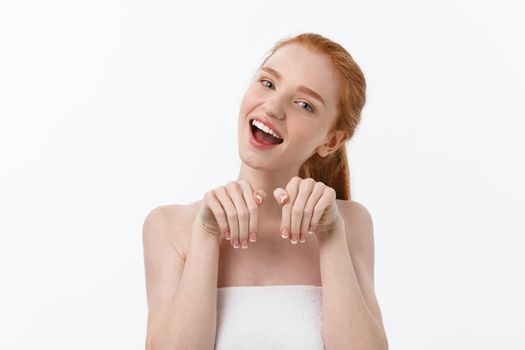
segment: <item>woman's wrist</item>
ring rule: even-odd
[[[202,245],[216,245],[218,248],[220,237],[213,233],[208,231],[195,222],[192,228],[191,242],[196,242],[197,246]]]

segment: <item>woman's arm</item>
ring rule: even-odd
[[[146,350],[198,349],[209,350],[214,348],[216,332],[216,311],[219,245],[218,241],[206,233],[193,230],[188,254],[185,263],[180,256],[169,242],[164,238],[170,225],[162,223],[167,219],[159,210],[145,220],[143,233],[145,266],[150,305],[156,305],[156,310],[150,309],[146,342]],[[169,279],[174,279],[169,291],[157,284],[164,280],[164,286],[169,284]],[[188,225],[181,221],[174,223],[184,229]]]
[[[373,287],[373,227],[370,215],[365,207],[354,201],[352,207],[348,205],[339,206],[345,220],[334,229],[325,241],[320,241],[320,254],[321,274],[323,289],[323,314],[324,322],[323,333],[326,349],[369,349],[388,350],[388,344],[379,307]]]

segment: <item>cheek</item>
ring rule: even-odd
[[[294,123],[292,127],[294,132],[295,137],[299,140],[304,143],[315,143],[319,141],[321,134],[322,126],[315,123],[311,120],[303,117],[299,123]]]
[[[299,153],[310,154],[312,150],[316,148],[319,144],[321,142],[320,138],[319,127],[312,125],[297,124],[289,127],[294,131],[289,135],[290,146]]]
[[[244,95],[241,101],[240,107],[241,115],[246,116],[246,114],[252,112],[255,107],[260,100],[260,96],[259,98],[254,92],[249,89]]]

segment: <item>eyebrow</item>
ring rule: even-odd
[[[319,100],[323,105],[327,105],[322,97],[322,96],[313,90],[305,86],[299,86],[298,89],[300,91],[306,93]],[[282,78],[281,74],[274,69],[268,66],[264,66],[260,68],[260,69],[276,76],[278,80],[281,80]]]

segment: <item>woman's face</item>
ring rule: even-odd
[[[336,117],[338,92],[337,80],[328,57],[310,50],[299,44],[289,44],[277,50],[256,73],[242,99],[239,113],[238,134],[239,153],[242,161],[253,167],[270,170],[294,167],[298,169],[303,162],[316,152],[323,156],[332,151],[343,141],[342,133],[328,135],[329,130]],[[253,139],[257,139],[252,132],[252,121],[255,117],[272,128],[283,139],[280,144],[260,147]],[[315,94],[307,92],[311,89]]]

